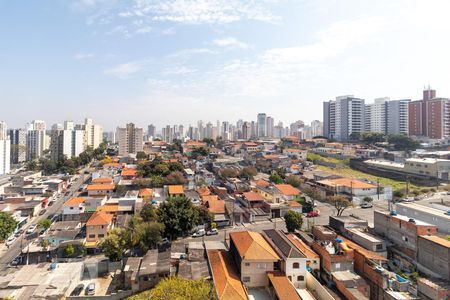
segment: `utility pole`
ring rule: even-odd
[[[378,177],[377,178],[377,199],[380,200],[380,181]]]

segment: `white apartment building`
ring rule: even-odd
[[[1,121],[0,122],[0,175],[2,175],[6,174],[10,172],[10,146],[11,144],[9,139],[7,135],[7,126],[5,122]]]
[[[364,131],[365,127],[365,106],[364,99],[355,98],[352,94],[345,96],[336,97],[336,100],[332,101],[324,102],[324,135],[329,138],[333,138],[339,141],[348,141],[352,133],[359,133]]]
[[[136,128],[134,123],[129,123],[124,128],[118,127],[116,133],[116,138],[119,144],[119,155],[124,156],[131,154],[137,154],[137,152],[143,151],[143,137],[144,133],[142,128]]]
[[[8,132],[9,138],[11,142],[11,162],[12,164],[16,164],[21,163],[26,161],[26,151],[27,135],[27,131],[24,129],[9,129]]]
[[[86,149],[85,140],[85,130],[52,130],[51,139],[51,145],[50,147],[52,159],[56,161],[62,156],[66,156],[68,158],[79,156]]]
[[[366,118],[365,123],[366,123],[365,130],[367,131],[381,133],[386,133],[386,104],[389,100],[388,96],[383,98],[378,98],[373,101],[375,103],[367,104],[365,108],[366,110],[365,114]]]
[[[103,139],[103,129],[102,125],[94,124],[92,119],[86,118],[85,121],[84,126],[83,126],[86,133],[85,134],[85,143],[87,147],[98,148],[101,143],[102,143]]]
[[[46,148],[46,136],[45,131],[39,130],[28,130],[27,132],[27,136],[26,143],[27,153],[26,157],[27,161],[37,159],[41,157],[42,157],[43,153]]]
[[[365,131],[370,132],[393,134],[408,134],[408,107],[409,99],[395,100],[391,100],[387,97],[375,99],[374,103],[367,104],[365,108]]]

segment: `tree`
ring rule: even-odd
[[[367,196],[363,198],[363,202],[368,203],[374,202],[373,201],[373,199],[374,198],[370,197]]]
[[[159,300],[174,299],[180,300],[185,299],[196,300],[211,299],[215,299],[215,293],[213,288],[211,284],[207,281],[203,279],[195,280],[190,280],[184,279],[180,277],[169,277],[162,280],[155,288],[150,291],[150,297],[145,299]]]
[[[213,146],[215,146],[215,142],[214,139],[208,138],[204,138],[203,141],[205,143],[210,147]]]
[[[14,231],[16,227],[18,222],[13,218],[12,214],[5,212],[0,212],[0,241],[7,239],[10,235]]]
[[[168,167],[171,172],[177,171],[182,172],[184,169],[183,165],[179,162],[169,162]]]
[[[73,245],[71,244],[67,244],[69,245],[66,245],[64,249],[64,253],[66,257],[72,257],[74,255],[75,251],[75,249]]]
[[[41,239],[40,245],[42,248],[47,249],[47,248],[50,244],[48,240],[44,239],[42,241]]]
[[[336,208],[337,212],[337,216],[341,216],[344,210],[351,206],[352,204],[348,199],[347,197],[339,195],[335,195],[337,196],[329,196],[327,199],[329,203],[330,203]]]
[[[393,192],[393,196],[396,198],[403,198],[404,196],[404,192],[401,190],[396,190]]]
[[[51,224],[52,224],[51,220],[47,219],[43,219],[38,222],[38,227],[43,229],[46,230],[49,228],[50,228]]]
[[[103,253],[112,261],[118,261],[122,259],[124,250],[126,249],[127,240],[126,238],[126,234],[123,229],[119,228],[115,228],[109,232],[108,236],[102,239],[99,246]]]
[[[168,197],[167,200],[160,205],[158,212],[159,221],[165,226],[165,234],[171,237],[177,237],[182,236],[188,233],[197,225],[200,223],[199,212],[193,208],[192,202],[187,198],[183,196],[178,196],[176,197]]]
[[[38,165],[36,160],[32,160],[27,162],[25,168],[27,169],[25,170],[32,171],[36,171],[38,169]]]
[[[228,178],[233,178],[238,176],[239,174],[237,170],[233,168],[224,168],[219,171],[221,177],[225,179]]]
[[[295,232],[295,230],[300,230],[302,226],[303,223],[302,214],[294,211],[293,210],[289,210],[284,217],[285,219],[286,227],[289,233],[290,232]]]
[[[148,159],[148,155],[144,152],[142,151],[140,151],[136,153],[136,159],[139,160],[143,160]]]
[[[314,208],[315,199],[316,200],[321,200],[322,198],[322,197],[318,190],[314,188],[310,187],[309,188],[305,188],[303,191],[303,193],[307,195],[311,200],[311,202]]]
[[[294,187],[298,188],[300,187],[302,182],[300,178],[298,176],[294,175],[289,175],[286,179],[286,183],[292,185]]]
[[[247,179],[251,179],[258,174],[257,169],[254,167],[244,167],[241,171],[240,176]]]
[[[144,222],[137,225],[134,230],[133,235],[132,246],[138,246],[144,253],[151,249],[156,248],[157,244],[162,241],[162,235],[164,231],[164,225],[160,223],[154,222]]]
[[[154,209],[152,204],[147,202],[147,203],[144,204],[140,213],[140,216],[144,222],[152,222],[157,220],[157,215],[155,209]]]
[[[153,172],[152,173],[156,175],[166,176],[170,173],[169,166],[168,168],[167,164],[161,163],[159,164],[158,164],[153,168]]]
[[[360,138],[365,144],[372,145],[377,143],[384,142],[386,139],[386,135],[382,133],[372,132],[362,132]]]
[[[202,156],[204,157],[209,155],[209,151],[208,149],[203,147],[198,147],[200,148],[196,148],[191,151],[191,158],[196,159],[200,156]]]
[[[272,183],[276,184],[280,184],[283,183],[283,180],[281,176],[276,172],[272,173],[272,175],[270,175],[269,179]]]
[[[408,151],[415,150],[420,147],[420,143],[405,135],[390,135],[389,134],[388,139],[389,144],[393,144],[394,145],[394,149],[397,150]]]
[[[163,181],[165,185],[183,185],[186,181],[182,173],[178,171],[175,171],[166,176]]]

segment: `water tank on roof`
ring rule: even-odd
[[[390,215],[392,216],[396,216],[397,214],[395,210],[391,210],[393,211],[390,211]]]

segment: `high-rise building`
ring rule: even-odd
[[[267,115],[264,113],[259,113],[257,116],[257,137],[266,137],[267,135]]]
[[[274,135],[274,118],[269,116],[268,116],[266,120],[266,129],[267,137],[273,137]]]
[[[323,135],[323,123],[321,121],[317,120],[313,120],[311,123],[310,128],[311,126],[311,135],[312,137],[321,136]]]
[[[86,134],[85,130],[74,130],[52,130],[51,135],[50,152],[52,160],[57,161],[64,156],[67,158],[76,157],[80,155],[86,149],[85,140],[86,142],[85,135]]]
[[[86,118],[83,126],[85,131],[85,141],[86,147],[98,148],[99,146],[103,141],[103,129],[102,125],[94,124],[92,119],[88,118]]]
[[[249,122],[244,122],[242,126],[242,139],[246,140],[250,140],[252,136],[252,132],[251,123]]]
[[[389,97],[379,98],[375,99],[373,103],[366,104],[365,109],[365,126],[364,131],[374,132],[379,133],[386,133],[387,128],[386,127],[387,102],[389,101]]]
[[[10,149],[11,159],[11,163],[16,164],[21,163],[26,161],[26,149],[27,135],[27,131],[24,129],[11,129],[7,131],[10,138],[11,145]]]
[[[152,124],[148,125],[148,127],[147,134],[149,138],[155,138],[156,136],[156,129],[155,125]]]
[[[352,133],[360,133],[364,131],[365,127],[365,106],[364,99],[355,98],[354,96],[350,95],[348,96],[341,96],[336,98],[336,100],[332,100],[324,103],[324,136],[335,139],[339,141],[348,141]]]
[[[117,127],[116,138],[118,139],[119,147],[119,155],[124,156],[131,154],[137,154],[137,152],[143,151],[143,128],[137,128],[134,123],[128,123],[125,128]]]
[[[69,121],[68,120],[64,121],[64,130],[73,130],[75,129],[75,125],[73,121]]]
[[[48,139],[46,133],[46,125],[44,121],[40,120],[34,120],[29,124],[27,126],[27,140],[26,145],[27,155],[26,157],[27,161],[37,159],[43,156],[44,150],[49,148],[47,147],[48,143]]]
[[[6,174],[10,172],[10,149],[11,143],[7,135],[7,125],[4,121],[0,121],[0,175],[2,175]]]
[[[387,103],[386,108],[386,134],[401,134],[408,135],[408,127],[409,111],[409,107],[410,99],[403,99],[399,100],[392,100]]]

